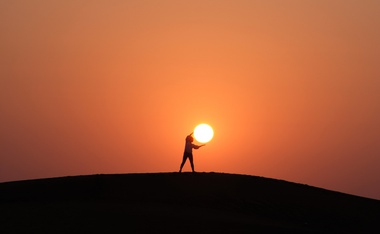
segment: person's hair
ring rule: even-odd
[[[186,137],[186,141],[188,142],[192,142],[193,141],[193,137],[189,135],[189,136]]]

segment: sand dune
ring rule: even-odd
[[[210,233],[378,233],[380,229],[377,224],[380,216],[380,201],[336,192],[310,186],[261,177],[218,173],[152,173],[150,174],[126,174],[78,176],[0,183],[1,233],[31,232],[46,233]]]

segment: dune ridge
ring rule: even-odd
[[[212,173],[152,173],[130,174],[103,174],[63,177],[0,183],[0,200],[2,233],[13,233],[17,231],[31,232],[80,233],[86,232],[101,233],[107,232],[152,233],[191,233],[195,232],[206,233],[214,232],[231,233],[250,233],[255,232],[278,233],[373,233],[379,230],[377,221],[380,216],[380,201],[286,181],[254,176],[210,172]]]

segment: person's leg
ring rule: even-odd
[[[190,153],[189,158],[191,166],[193,172],[195,172],[194,168],[193,159],[193,155],[191,154]]]
[[[181,163],[179,172],[181,172],[184,165],[186,161],[187,157],[186,153],[184,153],[182,163]]]

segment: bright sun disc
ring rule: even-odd
[[[194,136],[197,141],[203,143],[209,142],[213,137],[214,133],[212,127],[207,124],[199,124],[194,130]]]

